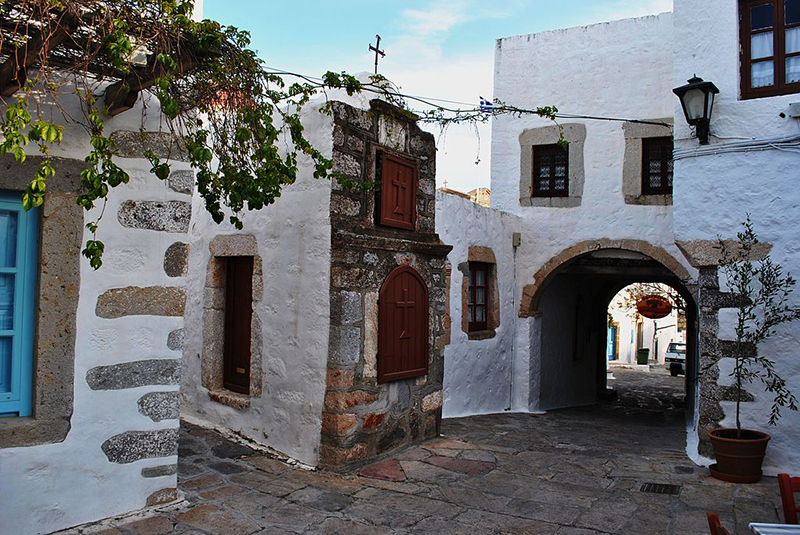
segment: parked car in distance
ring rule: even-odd
[[[685,363],[686,361],[686,344],[673,342],[669,344],[665,357],[665,367],[673,377],[681,374],[685,375],[686,371]]]

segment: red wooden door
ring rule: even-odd
[[[415,162],[396,157],[385,153],[382,160],[381,185],[380,224],[384,225],[414,230],[416,219],[416,193],[418,174],[418,167]]]
[[[428,311],[429,305],[427,285],[418,272],[408,266],[401,266],[392,271],[386,279],[380,291],[379,304],[378,382],[387,382],[412,377],[426,375],[428,368]]]
[[[249,394],[251,355],[252,288],[253,264],[253,257],[228,257],[226,268],[226,296],[223,371],[223,385],[226,389],[240,393]]]

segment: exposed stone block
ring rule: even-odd
[[[171,189],[179,193],[192,194],[195,184],[195,175],[193,170],[176,170],[169,175],[168,184]]]
[[[423,398],[422,403],[422,408],[423,412],[429,412],[438,409],[442,407],[443,399],[443,391],[439,390],[428,395]]]
[[[403,123],[388,115],[380,114],[378,122],[378,142],[382,145],[398,151],[406,151],[408,138],[408,128],[407,124]]]
[[[366,286],[373,286],[377,285],[376,277],[373,271],[367,269],[357,268],[347,268],[336,266],[331,268],[332,287],[341,288],[362,288]]]
[[[378,264],[379,260],[378,255],[373,252],[364,252],[363,258],[363,262],[367,265],[374,266]]]
[[[353,135],[349,135],[347,139],[347,148],[354,152],[363,152],[365,145],[364,140],[357,136]]]
[[[188,244],[181,242],[175,242],[166,249],[163,266],[166,274],[170,277],[181,277],[186,276],[188,264],[188,258],[189,248]]]
[[[334,323],[345,325],[359,323],[363,318],[363,311],[361,295],[359,292],[349,291],[340,291],[332,294],[331,319]]]
[[[115,146],[116,155],[125,158],[145,158],[144,153],[150,149],[158,158],[168,158],[174,160],[188,161],[185,149],[179,138],[168,132],[148,132],[119,130],[111,133],[110,138]]]
[[[243,410],[250,407],[250,396],[225,390],[209,390],[209,398],[213,401],[224,404],[239,410]]]
[[[373,124],[372,113],[356,108],[340,102],[331,102],[331,108],[335,118],[357,128],[368,131],[372,130]]]
[[[332,326],[330,329],[330,361],[334,363],[346,366],[358,363],[360,359],[361,331],[360,327],[340,326]]]
[[[165,465],[161,465],[152,467],[146,467],[141,470],[142,477],[148,478],[161,477],[173,475],[177,473],[177,464],[169,464]]]
[[[349,388],[353,386],[354,380],[354,372],[351,370],[329,368],[327,371],[327,386],[330,388]]]
[[[125,464],[148,458],[164,457],[177,455],[178,445],[178,428],[149,431],[128,431],[111,437],[102,444],[101,448],[110,462]]]
[[[150,287],[132,287],[116,288],[106,291],[98,297],[95,314],[99,317],[110,319],[133,315],[176,316],[183,316],[185,307],[186,295],[185,289],[181,287],[171,287],[154,286]]]
[[[334,195],[331,200],[331,213],[351,217],[357,217],[361,211],[361,202],[353,199],[344,195]]]
[[[355,178],[361,178],[361,162],[356,158],[349,154],[338,151],[334,151],[333,160],[334,160],[333,171],[335,173]]]
[[[338,447],[326,444],[322,444],[320,448],[320,456],[323,463],[330,465],[337,466],[364,459],[367,457],[368,449],[367,444],[363,443],[358,443],[353,446],[348,448]]]
[[[379,454],[401,446],[407,435],[406,430],[402,427],[396,426],[388,433],[382,436],[379,441],[377,447]]]
[[[370,413],[366,415],[365,414],[362,427],[365,429],[373,428],[378,426],[384,421],[386,414],[384,413]]]
[[[165,488],[157,491],[148,496],[146,503],[147,507],[169,503],[178,499],[178,493],[177,488]]]
[[[157,422],[167,419],[175,419],[179,418],[179,399],[177,390],[167,392],[151,392],[144,395],[138,401],[139,412]]]
[[[742,299],[735,294],[728,292],[722,292],[712,289],[703,289],[700,293],[700,297],[698,305],[701,307],[706,307],[714,309],[729,308],[736,308],[742,303]]]
[[[86,380],[90,388],[94,390],[115,390],[154,385],[175,385],[180,383],[181,359],[150,359],[92,368],[87,372]]]
[[[327,412],[323,412],[322,419],[322,433],[328,435],[344,435],[355,427],[357,423],[357,418],[355,414],[339,414]]]
[[[720,245],[718,240],[689,240],[687,241],[676,241],[676,244],[686,257],[691,264],[696,267],[705,266],[715,266],[719,265],[721,258],[721,254]],[[772,248],[772,244],[766,243],[757,243],[752,249],[750,255],[752,260],[761,260],[767,256]],[[724,240],[726,246],[733,255],[737,255],[740,250],[740,246],[736,240]]]
[[[183,348],[185,336],[183,328],[171,331],[168,335],[167,342],[167,347],[171,350],[182,350]]]
[[[191,214],[191,203],[182,201],[164,201],[128,200],[121,204],[118,213],[118,221],[125,227],[158,231],[178,233],[187,233]]]
[[[324,405],[326,411],[343,411],[348,410],[357,405],[370,404],[378,399],[378,395],[361,390],[345,393],[330,391],[326,393]]]

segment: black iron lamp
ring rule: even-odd
[[[709,127],[715,95],[720,91],[712,82],[705,81],[701,78],[695,76],[688,80],[687,84],[672,90],[680,100],[688,124],[696,127],[696,133],[701,145],[709,145]]]

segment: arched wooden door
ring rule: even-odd
[[[401,266],[392,271],[385,280],[380,292],[379,301],[379,309],[378,382],[385,382],[426,375],[428,370],[428,313],[429,305],[427,285],[418,272],[409,266]]]

